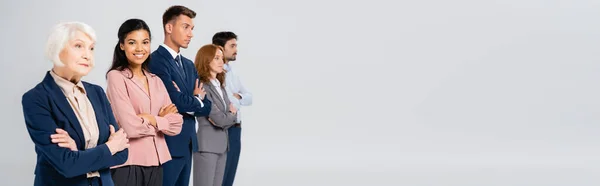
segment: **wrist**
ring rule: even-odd
[[[157,121],[155,116],[150,116],[152,119],[152,126],[156,127],[157,125]]]
[[[154,116],[150,115],[144,115],[144,117],[142,117],[143,122],[145,122],[151,125],[151,126],[155,126],[156,124],[156,120]]]
[[[113,155],[116,153],[116,148],[115,150],[113,146],[112,148],[112,141],[108,140],[110,141],[108,141],[105,143],[109,150],[112,156]]]

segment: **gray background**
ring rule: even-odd
[[[275,0],[175,1],[4,1],[0,2],[1,84],[2,152],[0,156],[0,185],[32,185],[35,156],[33,145],[25,128],[20,101],[22,94],[39,82],[52,64],[43,58],[44,43],[51,27],[62,19],[88,22],[97,32],[96,68],[84,80],[106,87],[104,75],[111,61],[118,27],[126,19],[136,17],[147,21],[153,33],[152,51],[163,41],[161,15],[171,4],[184,4],[197,12],[195,35],[184,55],[192,59],[198,48],[207,43],[216,31],[232,30],[240,36],[237,66],[245,85],[254,93],[254,106],[244,108],[243,149],[236,186],[271,185],[299,186],[312,185],[361,185],[468,186],[599,185],[600,163],[599,108],[600,32],[600,1],[494,0],[354,1],[326,0],[279,1]]]

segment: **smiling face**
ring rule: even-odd
[[[120,49],[124,51],[127,59],[130,65],[137,66],[142,65],[146,60],[149,56],[150,50],[150,39],[148,31],[141,29],[140,30],[136,30],[129,33],[124,40],[124,43],[120,43]]]
[[[90,72],[94,65],[94,50],[95,44],[89,36],[84,33],[80,31],[76,31],[73,36],[71,40],[67,41],[63,48],[59,54],[59,60],[65,65],[61,67],[65,72],[73,76],[77,77],[81,77],[85,76]]]

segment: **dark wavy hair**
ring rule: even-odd
[[[119,40],[115,47],[113,57],[113,61],[111,66],[107,73],[113,70],[117,70],[121,71],[125,69],[125,68],[129,68],[129,63],[125,53],[120,47],[120,44],[124,44],[124,40],[127,36],[131,32],[139,30],[143,30],[147,31],[150,38],[151,38],[151,33],[149,27],[143,20],[139,19],[130,19],[123,22],[118,31],[118,38]],[[150,54],[147,59],[142,63],[142,70],[148,70],[148,63],[151,59]],[[133,76],[128,78],[134,77]]]

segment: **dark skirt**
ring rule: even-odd
[[[126,166],[113,169],[111,171],[112,178],[115,186],[161,186],[163,182],[163,170],[162,166],[145,166],[129,165],[131,166]]]

